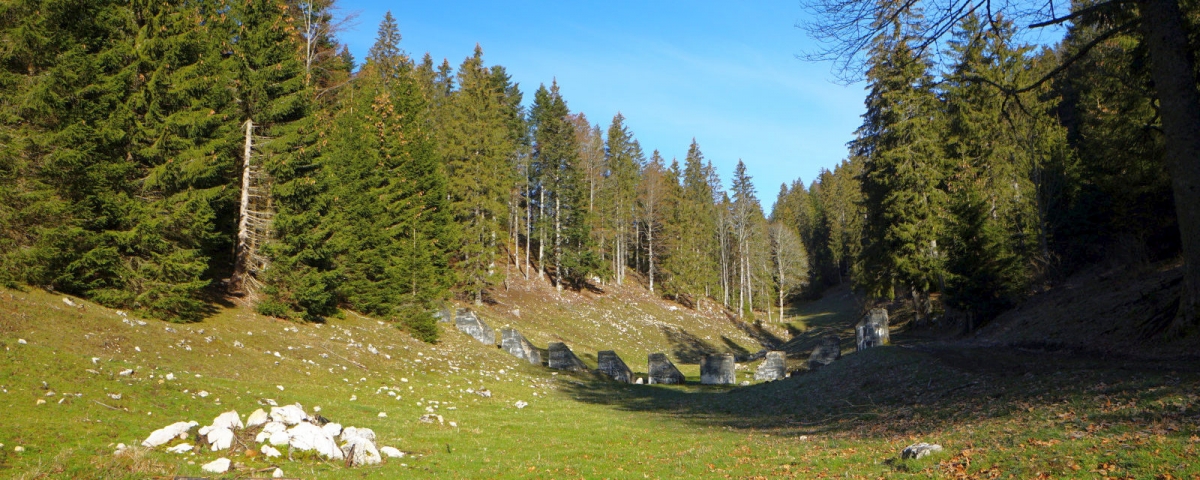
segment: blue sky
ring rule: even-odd
[[[402,48],[417,59],[428,51],[438,64],[444,57],[456,68],[480,43],[487,65],[503,64],[530,101],[538,85],[556,78],[572,112],[582,112],[605,129],[619,110],[648,155],[657,148],[668,161],[674,157],[682,161],[693,136],[727,183],[739,158],[745,161],[765,208],[770,208],[781,184],[800,177],[808,185],[821,168],[831,168],[843,159],[863,109],[863,84],[844,86],[833,82],[829,64],[803,62],[794,58],[811,44],[803,31],[794,27],[803,13],[797,0],[738,2],[681,1],[533,2],[458,2],[339,0],[342,14],[357,13],[357,18],[338,36],[361,62],[373,41],[384,12],[391,10],[403,35]]]

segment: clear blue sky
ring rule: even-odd
[[[428,51],[439,64],[444,57],[456,68],[480,43],[486,65],[503,65],[520,86],[528,103],[539,84],[556,78],[571,111],[582,112],[605,129],[619,110],[648,155],[657,148],[668,161],[674,157],[682,161],[693,136],[708,160],[712,161],[727,184],[738,159],[745,160],[765,208],[770,209],[781,183],[801,177],[807,186],[822,167],[831,169],[846,156],[846,146],[860,122],[865,92],[862,84],[844,86],[833,83],[828,64],[808,63],[794,58],[811,43],[802,30],[793,27],[803,13],[797,0],[749,1],[624,1],[584,2],[566,1],[456,2],[340,0],[341,14],[357,13],[357,18],[338,35],[360,62],[365,57],[385,12],[390,10],[400,26],[403,49],[417,60]]]

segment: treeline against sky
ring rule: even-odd
[[[388,14],[367,57],[359,63],[337,39],[332,1],[279,0],[150,2],[17,0],[0,6],[0,153],[0,280],[9,286],[38,285],[166,319],[189,321],[204,317],[223,290],[247,296],[263,314],[316,320],[349,309],[397,321],[423,340],[434,340],[438,332],[431,313],[451,297],[483,303],[489,290],[517,276],[578,290],[633,282],[686,303],[716,302],[745,314],[774,316],[807,281],[807,262],[797,223],[768,220],[740,161],[728,192],[694,140],[684,160],[645,152],[619,113],[604,126],[569,108],[555,81],[535,89],[531,103],[501,65],[487,65],[480,47],[457,66],[405,54],[395,20]]]
[[[811,254],[815,287],[849,281],[873,298],[909,301],[918,321],[948,313],[965,329],[975,328],[1025,297],[1090,264],[1136,266],[1179,257],[1180,243],[1171,186],[1163,158],[1164,141],[1143,40],[1136,29],[1098,39],[1111,26],[1105,17],[1077,20],[1061,43],[1041,50],[1014,40],[1012,23],[973,15],[961,22],[948,45],[949,54],[935,57],[931,48],[920,49],[922,38],[905,38],[898,23],[874,39],[869,57],[867,110],[846,161],[806,186],[798,182],[786,188],[775,208],[775,219],[796,226]],[[1082,47],[1095,47],[1073,62]]]

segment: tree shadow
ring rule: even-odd
[[[1098,391],[1142,405],[1196,391],[1200,386],[1200,363],[1187,359],[1153,362],[1127,362],[1115,367],[1110,359],[1090,358],[1060,353],[1023,351],[994,347],[939,347],[923,348],[880,347],[853,354],[820,369],[794,375],[789,379],[744,387],[720,387],[701,385],[629,385],[589,379],[565,386],[568,393],[577,400],[632,412],[652,412],[699,425],[765,431],[781,437],[830,433],[874,436],[884,438],[926,434],[956,425],[1014,418],[1037,425],[1025,410],[1038,407],[1052,408],[1065,402],[1075,405],[1093,405]],[[1155,405],[1146,412],[1133,409],[1106,417],[1137,426],[1159,421],[1174,422],[1187,420],[1188,411]]]
[[[660,329],[669,343],[672,355],[677,363],[684,364],[699,364],[707,354],[723,353],[721,349],[703,339],[680,328],[666,325],[661,325]]]

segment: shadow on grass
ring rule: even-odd
[[[932,346],[925,348],[880,347],[847,356],[829,366],[779,381],[745,387],[626,385],[589,377],[566,388],[577,401],[611,406],[624,411],[665,415],[685,422],[738,429],[764,430],[783,436],[842,433],[876,436],[918,435],[995,418],[1030,423],[1030,429],[1043,420],[1027,413],[1038,407],[1053,409],[1072,404],[1082,416],[1089,407],[1098,409],[1092,414],[1112,424],[1124,423],[1139,427],[1158,422],[1185,422],[1200,415],[1200,404],[1181,409],[1162,399],[1194,392],[1200,385],[1199,366],[1190,360],[1112,363],[1111,359],[1085,358],[1061,354],[1028,352],[1011,349]],[[1098,394],[1111,404],[1131,401],[1139,407],[1110,413],[1098,406]],[[1086,427],[1066,425],[1069,430]]]

